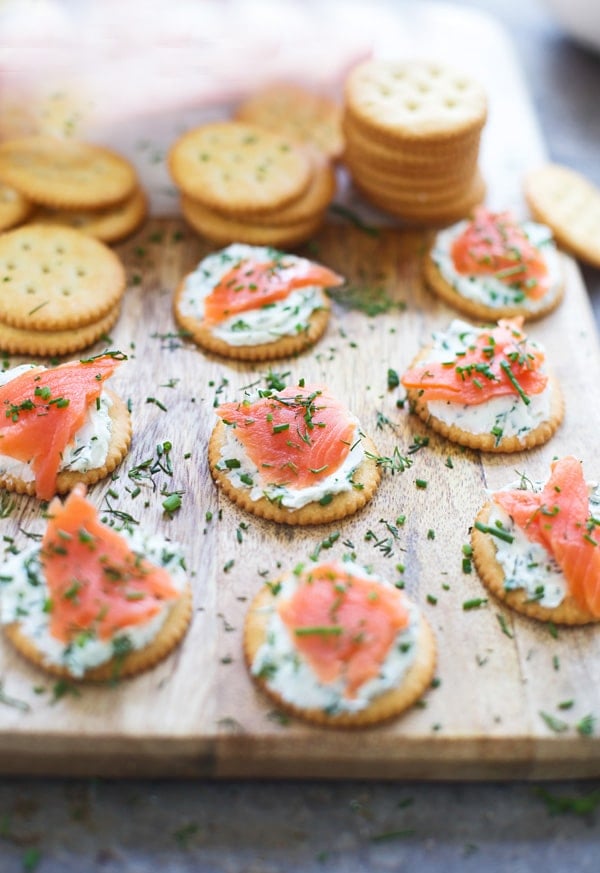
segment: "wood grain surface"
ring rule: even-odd
[[[462,548],[486,492],[515,478],[515,470],[545,479],[551,457],[572,452],[583,460],[588,478],[600,478],[596,446],[600,423],[600,405],[595,402],[600,369],[596,330],[577,267],[565,258],[568,287],[564,303],[555,313],[530,327],[531,336],[543,342],[566,395],[566,421],[548,445],[527,454],[487,456],[452,446],[396,405],[403,392],[387,388],[388,367],[401,373],[433,329],[444,327],[454,314],[422,287],[419,264],[426,236],[388,228],[372,234],[343,222],[328,224],[303,253],[318,259],[349,278],[348,298],[386,301],[386,311],[373,316],[335,301],[327,334],[311,352],[272,365],[289,379],[324,382],[356,413],[384,456],[396,449],[414,461],[404,473],[386,474],[374,500],[356,516],[337,524],[302,529],[284,528],[243,513],[217,492],[207,467],[206,444],[215,420],[214,403],[238,398],[242,387],[264,379],[268,368],[232,363],[206,355],[179,335],[171,314],[172,290],[210,248],[179,220],[154,219],[119,249],[130,279],[122,314],[109,344],[130,355],[113,380],[115,389],[131,402],[134,432],[131,451],[112,480],[96,485],[89,496],[110,517],[122,512],[184,544],[194,590],[195,613],[190,630],[178,652],[150,673],[109,687],[60,686],[23,661],[4,640],[0,640],[0,769],[5,773],[183,776],[487,778],[591,776],[600,774],[600,738],[581,735],[575,727],[585,715],[600,715],[600,629],[554,629],[513,614],[490,598],[478,609],[464,610],[465,601],[487,597],[475,573],[463,573]],[[328,557],[355,551],[357,560],[394,579],[403,563],[407,589],[425,612],[437,636],[439,648],[438,680],[419,706],[389,725],[361,732],[319,729],[283,719],[252,685],[243,662],[240,637],[247,603],[266,579],[319,549]],[[16,497],[13,512],[0,520],[4,548],[25,546],[45,526],[37,500]],[[134,468],[152,457],[165,442],[171,442],[172,475],[159,470],[152,479],[136,479]],[[182,491],[182,506],[170,519],[162,510],[163,492]],[[558,720],[561,731],[552,730],[544,714]],[[429,444],[414,451],[425,436]],[[335,540],[327,552],[321,544]]]

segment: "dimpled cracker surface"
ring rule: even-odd
[[[529,173],[525,179],[524,186],[526,199],[530,209],[536,219],[548,225],[559,243],[585,262],[600,268],[600,190],[580,174],[566,167],[555,164],[549,164]]]
[[[71,209],[102,208],[116,203],[131,195],[137,183],[135,171],[130,163],[119,155],[105,148],[78,141],[70,141],[48,136],[32,136],[3,142],[0,146],[0,180],[12,186],[34,202],[54,207]]]
[[[269,211],[285,205],[301,195],[308,186],[312,171],[310,159],[288,139],[258,127],[236,122],[225,121],[205,125],[191,130],[174,143],[169,154],[169,168],[174,181],[187,195],[214,209],[233,214]]]
[[[99,320],[118,304],[126,287],[125,271],[119,257],[102,243],[77,230],[51,225],[32,224],[10,231],[0,236],[0,286],[4,292],[0,299],[0,322],[21,329],[44,331],[52,331],[76,328]]]
[[[315,145],[324,154],[332,158],[339,157],[343,149],[343,134],[341,128],[341,108],[332,100],[325,96],[290,83],[280,83],[268,87],[251,96],[238,107],[235,115],[238,120],[248,122],[287,136],[296,141]]]
[[[9,186],[0,184],[0,231],[6,230],[20,223],[28,218],[31,212],[33,207],[31,203],[17,191]]]
[[[449,139],[478,129],[486,122],[487,102],[485,93],[479,84],[464,74],[435,62],[417,61],[397,62],[374,60],[358,65],[350,74],[346,83],[346,110],[358,124],[368,128],[374,137],[377,132],[383,139],[406,138]]]

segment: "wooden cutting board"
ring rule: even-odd
[[[515,478],[515,470],[543,480],[553,456],[572,453],[583,459],[588,477],[600,477],[596,450],[600,411],[596,398],[600,367],[597,333],[578,269],[566,259],[567,295],[559,311],[531,327],[531,335],[543,342],[565,391],[566,422],[548,445],[529,454],[484,456],[452,446],[395,405],[400,393],[387,390],[388,367],[401,372],[433,329],[444,327],[454,314],[423,289],[418,269],[426,235],[388,227],[373,234],[341,222],[328,224],[305,252],[347,275],[354,300],[385,301],[378,315],[336,304],[329,329],[313,352],[272,365],[291,378],[325,382],[360,418],[384,455],[410,452],[424,436],[430,442],[412,454],[413,466],[402,474],[386,475],[375,499],[359,515],[341,523],[300,530],[277,526],[244,514],[217,493],[207,468],[206,443],[215,420],[214,403],[238,398],[242,387],[264,378],[268,368],[229,364],[204,354],[179,337],[170,312],[173,288],[210,248],[177,218],[151,220],[137,236],[118,248],[131,279],[123,311],[110,343],[130,355],[113,380],[118,391],[131,402],[134,425],[133,448],[114,479],[92,488],[91,497],[108,517],[122,512],[184,544],[194,589],[195,614],[189,633],[176,653],[152,672],[113,687],[59,686],[25,663],[0,639],[0,769],[3,773],[120,776],[501,778],[599,776],[600,738],[580,735],[575,726],[586,716],[600,716],[600,633],[597,628],[558,630],[515,616],[491,599],[479,609],[464,611],[464,602],[486,596],[475,573],[463,573],[462,548],[487,487],[496,488]],[[421,705],[387,726],[360,732],[316,729],[284,718],[253,688],[243,662],[240,637],[247,604],[265,580],[319,550],[332,558],[354,550],[359,561],[395,578],[394,565],[404,563],[407,590],[420,604],[437,634],[439,651],[436,687],[426,694]],[[501,32],[476,26],[469,31],[468,42],[493,71],[489,135],[482,154],[494,205],[515,205],[521,171],[543,155],[534,119]],[[0,519],[3,547],[24,546],[44,525],[36,500],[18,498],[11,514]],[[170,441],[173,475],[158,471],[153,482],[135,480],[135,469]],[[162,512],[161,490],[182,492],[182,507],[171,520]],[[400,514],[407,518],[395,537],[390,529]],[[384,219],[359,204],[369,220]],[[548,726],[548,716],[558,720],[559,732]],[[441,33],[446,22],[439,13],[435,23]],[[352,191],[342,188],[346,203],[352,201]]]

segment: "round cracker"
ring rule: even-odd
[[[341,125],[341,107],[330,98],[290,83],[276,83],[257,92],[241,103],[234,114],[237,120],[250,123],[284,135],[295,141],[315,146],[325,155],[333,159],[340,157],[343,149],[344,140]]]
[[[429,252],[423,260],[423,273],[427,287],[448,305],[474,319],[486,321],[521,316],[528,321],[536,320],[548,314],[558,307],[564,296],[564,280],[557,293],[544,304],[543,299],[535,302],[540,304],[538,308],[532,310],[519,304],[492,307],[482,302],[470,299],[463,296],[444,278]]]
[[[185,194],[211,208],[233,216],[276,209],[284,206],[300,196],[308,187],[312,170],[309,158],[301,148],[297,147],[288,139],[256,126],[230,121],[207,124],[189,131],[176,141],[169,152],[168,162],[172,178]]]
[[[304,221],[280,225],[276,222],[272,225],[264,223],[251,223],[248,217],[239,219],[227,217],[184,195],[181,200],[183,216],[197,232],[219,245],[227,245],[233,242],[239,242],[261,246],[266,245],[278,248],[289,248],[304,242],[316,233],[324,220],[324,211]]]
[[[252,345],[235,346],[214,335],[211,328],[192,316],[184,315],[180,309],[180,302],[184,293],[185,279],[179,283],[174,296],[173,308],[175,320],[190,336],[195,343],[205,350],[234,360],[255,361],[264,361],[297,355],[316,343],[325,331],[329,320],[331,304],[324,292],[320,291],[321,305],[310,314],[306,329],[295,335],[283,336],[271,342]]]
[[[523,589],[507,590],[504,586],[505,572],[496,558],[496,547],[493,535],[482,532],[473,526],[471,536],[474,563],[483,584],[493,595],[521,614],[545,622],[551,621],[556,624],[581,625],[599,621],[597,617],[580,606],[572,595],[568,594],[558,606],[551,608],[540,605],[537,601],[528,599],[527,593]],[[484,524],[488,523],[493,503],[487,502],[477,514],[475,521]]]
[[[4,626],[4,633],[22,656],[51,675],[77,681],[110,682],[135,676],[152,668],[167,657],[183,639],[190,625],[193,611],[192,594],[189,584],[174,604],[157,635],[148,645],[138,650],[134,650],[118,658],[112,658],[108,661],[87,671],[81,679],[74,677],[65,667],[48,662],[33,641],[22,632],[19,622]]]
[[[474,198],[482,199],[485,193],[483,179],[477,168],[475,177],[471,176],[457,182],[444,182],[435,186],[421,186],[413,181],[406,186],[402,177],[397,181],[392,175],[386,180],[357,168],[352,174],[353,181],[372,196],[393,203],[394,209],[407,211],[417,215],[418,211],[439,213],[451,210],[465,210],[465,204],[472,203]]]
[[[398,172],[384,171],[363,161],[355,160],[353,156],[346,155],[346,165],[353,178],[369,187],[382,193],[386,193],[394,198],[409,198],[418,203],[420,198],[426,202],[434,198],[441,200],[456,200],[465,189],[465,179],[469,183],[478,167],[471,168],[468,173],[455,176],[423,174],[413,175],[408,175],[399,170]]]
[[[54,357],[68,355],[86,348],[107,335],[110,330],[117,321],[120,314],[120,307],[116,307],[101,319],[88,325],[70,330],[56,331],[37,331],[23,330],[6,325],[0,322],[0,349],[7,353],[12,354]]]
[[[73,209],[90,209],[107,207],[128,197],[137,185],[135,169],[125,158],[105,148],[82,142],[41,135],[5,141],[0,146],[0,179],[15,188],[33,202],[58,208]]]
[[[125,238],[137,230],[145,220],[148,207],[146,195],[141,188],[136,188],[132,195],[120,203],[102,210],[60,210],[47,207],[42,207],[37,210],[33,219],[35,223],[67,226],[81,231],[105,243],[115,243]]]
[[[431,142],[461,137],[481,129],[487,117],[487,101],[485,93],[479,83],[462,73],[438,63],[418,60],[401,62],[371,59],[353,68],[346,81],[345,98],[347,110],[368,129],[372,136],[393,144],[398,137],[405,139],[425,139]]]
[[[77,230],[53,225],[30,224],[0,235],[0,285],[4,292],[0,299],[0,322],[25,330],[52,331],[72,329],[96,322],[118,304],[126,288],[125,270],[118,256],[104,244]]]
[[[481,451],[496,453],[511,453],[526,450],[546,443],[553,435],[562,422],[564,415],[564,402],[559,383],[553,375],[548,375],[551,394],[550,418],[523,436],[505,436],[499,442],[494,434],[474,434],[455,425],[448,424],[430,413],[428,403],[423,397],[419,388],[407,388],[406,393],[411,411],[418,415],[431,429],[457,444]],[[409,369],[416,366],[427,357],[431,347],[429,346],[420,351],[409,365]]]
[[[380,483],[381,473],[374,459],[365,457],[353,475],[353,481],[363,488],[353,488],[349,491],[336,494],[327,505],[321,506],[318,502],[310,503],[300,509],[290,510],[263,497],[255,501],[251,500],[248,489],[239,489],[234,486],[225,471],[216,468],[221,458],[221,449],[226,439],[226,427],[220,419],[213,429],[208,446],[208,458],[210,470],[215,482],[234,503],[243,509],[259,517],[284,524],[302,526],[327,523],[340,520],[357,512],[373,497]],[[362,440],[365,451],[373,455],[377,455],[377,450],[370,437],[362,435]]]
[[[0,231],[5,231],[23,222],[29,217],[33,210],[33,204],[15,189],[4,184],[0,184]]]
[[[385,692],[370,702],[366,708],[358,712],[346,712],[331,716],[320,709],[300,708],[287,702],[270,688],[267,680],[251,673],[251,678],[265,694],[275,701],[279,708],[297,717],[309,722],[330,727],[357,728],[370,726],[381,723],[401,714],[418,700],[430,686],[434,676],[436,661],[436,644],[434,635],[425,618],[421,616],[415,658],[405,675],[400,686]],[[263,586],[252,602],[247,613],[244,629],[244,651],[246,663],[250,671],[256,655],[266,638],[270,607],[274,598],[272,587]]]
[[[107,389],[112,401],[109,412],[111,423],[111,435],[106,459],[101,467],[92,468],[84,472],[72,471],[63,471],[58,473],[55,494],[62,494],[72,490],[76,484],[81,482],[87,485],[92,485],[109,475],[121,462],[129,450],[132,433],[131,416],[124,401],[113,392]],[[26,481],[9,473],[0,472],[0,487],[15,493],[35,496],[36,490],[36,484],[34,480]]]
[[[600,269],[600,190],[582,175],[564,166],[556,164],[547,164],[529,173],[524,180],[524,192],[529,207],[534,217],[549,226],[559,244],[585,262]]]

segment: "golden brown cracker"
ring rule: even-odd
[[[175,183],[184,193],[208,207],[233,216],[276,209],[284,206],[300,196],[308,186],[312,171],[311,163],[305,152],[286,138],[261,128],[235,121],[223,121],[204,125],[189,131],[178,139],[171,148],[168,159],[170,172]]]
[[[28,219],[33,210],[33,204],[15,189],[0,183],[0,232],[7,230],[19,224]]]
[[[522,589],[508,590],[504,587],[505,573],[496,558],[496,547],[494,536],[479,530],[474,524],[471,534],[474,562],[478,573],[485,587],[496,597],[516,611],[529,617],[545,622],[551,621],[556,624],[579,625],[597,622],[598,618],[580,606],[572,595],[568,594],[557,607],[551,608],[540,605],[536,600],[529,599],[526,591]],[[492,504],[488,501],[477,514],[475,521],[483,525],[488,525]]]
[[[130,197],[118,204],[101,210],[76,210],[53,209],[49,207],[39,207],[33,218],[34,222],[40,224],[50,224],[71,227],[81,231],[107,244],[112,244],[122,240],[137,230],[145,220],[148,206],[146,196],[141,188],[136,188]]]
[[[523,436],[506,436],[498,440],[494,434],[474,434],[455,425],[450,425],[430,413],[428,404],[417,388],[405,389],[411,410],[433,430],[452,442],[481,451],[496,453],[511,453],[533,448],[543,444],[551,438],[562,422],[564,415],[564,402],[559,383],[553,375],[549,375],[549,384],[551,392],[551,400],[550,417]],[[411,368],[416,366],[427,357],[429,346],[419,352],[408,367]]]
[[[444,278],[429,252],[423,260],[423,273],[426,284],[432,292],[453,308],[474,319],[486,321],[517,316],[521,316],[528,321],[536,320],[548,314],[558,307],[564,296],[564,280],[557,293],[546,301],[536,301],[536,310],[519,304],[492,307],[482,302],[464,297]]]
[[[292,225],[299,226],[303,223],[320,219],[322,215],[335,195],[336,187],[336,179],[335,172],[329,163],[311,153],[313,168],[312,176],[306,191],[289,205],[274,211],[248,216],[248,223],[258,227],[264,224],[270,226],[271,231],[276,228]]]
[[[107,335],[118,319],[120,312],[120,307],[115,307],[108,314],[101,319],[88,325],[70,330],[54,331],[36,331],[24,330],[6,325],[0,322],[0,349],[5,352],[11,354],[51,357],[68,355],[86,348]]]
[[[529,173],[524,180],[524,192],[529,207],[534,217],[550,227],[558,243],[583,261],[600,268],[600,190],[582,175],[564,166],[556,164],[547,164]]]
[[[132,165],[120,155],[105,148],[87,143],[50,136],[39,135],[10,140],[0,144],[0,180],[12,186],[33,202],[57,208],[72,209],[90,209],[107,207],[127,198],[133,191],[137,183],[136,173]]]
[[[23,330],[52,331],[68,330],[97,322],[118,304],[126,288],[126,278],[124,268],[118,256],[104,244],[72,228],[44,225],[30,224],[0,235],[0,287],[4,290],[0,300],[0,322]]]
[[[352,117],[367,127],[373,137],[392,143],[400,136],[404,139],[425,139],[430,142],[448,140],[481,130],[487,115],[487,100],[483,88],[472,78],[438,62],[420,61],[392,61],[372,59],[364,62],[353,69],[347,79],[345,87],[345,104]]]
[[[183,216],[195,231],[219,245],[227,245],[234,242],[241,242],[253,245],[265,245],[282,248],[290,248],[304,242],[316,233],[324,220],[324,213],[317,213],[314,217],[294,223],[280,225],[276,222],[272,225],[264,223],[251,223],[247,217],[241,219],[228,217],[205,206],[201,203],[183,195],[181,201]]]
[[[226,426],[219,420],[212,432],[208,447],[208,458],[210,471],[216,483],[232,501],[243,509],[262,518],[289,525],[304,525],[323,524],[342,519],[357,512],[373,497],[379,485],[381,474],[376,462],[373,458],[365,457],[353,475],[353,481],[357,487],[353,487],[350,491],[335,494],[330,502],[324,507],[317,502],[308,504],[300,509],[291,510],[263,497],[256,501],[251,500],[248,489],[239,489],[233,485],[226,471],[217,469],[217,465],[221,459],[221,449],[224,443],[226,434]],[[363,435],[362,440],[365,451],[372,455],[377,455],[377,450],[370,438]]]
[[[334,159],[339,157],[343,149],[343,134],[341,128],[341,108],[338,103],[326,96],[297,85],[281,82],[269,86],[250,96],[239,105],[235,113],[235,118],[240,121],[251,123],[288,137],[294,141],[314,145],[325,155]]]
[[[356,712],[344,712],[337,715],[330,715],[320,709],[302,708],[289,704],[270,688],[267,679],[251,674],[251,678],[265,694],[275,701],[279,708],[297,717],[315,724],[330,727],[356,728],[373,726],[397,716],[419,700],[430,686],[434,676],[436,661],[436,644],[434,635],[425,618],[421,616],[415,659],[407,671],[400,686],[383,693],[376,698],[363,710]],[[259,592],[251,604],[247,614],[244,629],[244,651],[246,663],[250,671],[258,651],[265,640],[269,618],[269,609],[274,599],[272,587],[264,586]]]
[[[191,587],[188,585],[171,609],[163,625],[154,639],[146,646],[138,650],[132,650],[121,657],[115,658],[87,671],[80,681],[110,682],[124,678],[130,678],[152,668],[167,657],[183,639],[190,625],[193,611]],[[73,676],[65,667],[48,662],[40,652],[34,641],[24,634],[18,622],[4,626],[4,633],[22,656],[51,675],[73,680]]]
[[[71,490],[77,483],[82,482],[88,485],[92,485],[109,475],[121,462],[129,450],[132,435],[131,416],[124,401],[113,392],[107,389],[112,402],[109,412],[111,423],[111,436],[107,456],[103,465],[83,472],[65,470],[58,473],[55,493],[62,494]],[[0,460],[0,487],[12,492],[34,496],[36,492],[36,484],[34,480],[26,481],[10,473],[6,473],[1,470],[1,458]]]
[[[331,305],[325,293],[321,291],[321,303],[318,309],[314,310],[309,317],[307,328],[294,335],[280,337],[272,342],[253,345],[234,346],[214,335],[210,328],[194,317],[183,314],[180,308],[180,302],[184,292],[185,280],[183,280],[176,289],[173,306],[175,320],[190,336],[195,343],[205,350],[234,360],[263,361],[292,356],[299,354],[316,343],[325,331],[329,320]]]

